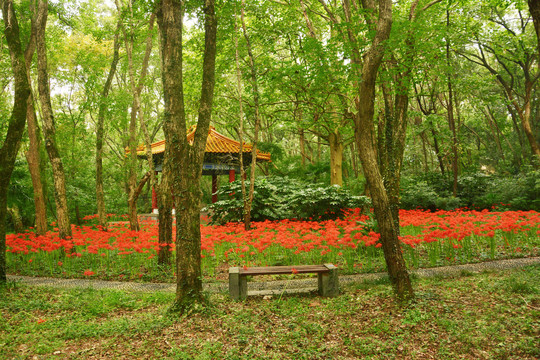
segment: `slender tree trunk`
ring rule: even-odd
[[[458,174],[458,145],[457,134],[454,116],[453,101],[453,92],[451,76],[449,73],[447,77],[448,95],[448,99],[447,116],[450,129],[452,133],[452,161],[453,185],[452,190],[454,198],[457,196]],[[450,51],[450,39],[446,38],[446,56],[447,64],[449,69],[451,68]],[[450,18],[450,13],[449,9],[446,10],[447,20],[447,31],[449,34]]]
[[[442,175],[445,175],[445,170],[444,161],[442,156],[440,150],[437,132],[435,129],[435,125],[431,122],[431,130],[432,136],[434,141],[433,142],[434,149],[436,154],[439,166]]]
[[[330,132],[328,138],[330,150],[330,181],[331,185],[343,186],[343,142],[342,137],[338,129],[334,132]]]
[[[515,111],[510,104],[507,104],[507,108],[511,116],[514,129],[515,132],[517,136],[520,147],[521,154],[522,158],[526,161],[528,157],[526,145],[524,144],[525,140],[524,141],[523,136],[516,117]]]
[[[172,238],[173,234],[172,229],[173,220],[172,215],[173,201],[171,195],[171,187],[169,161],[167,160],[167,166],[165,166],[165,160],[161,175],[161,181],[158,187],[158,197],[159,243],[158,264],[162,266],[167,266],[171,264]],[[163,155],[168,158],[168,153]]]
[[[357,178],[359,177],[359,171],[357,163],[355,147],[354,143],[355,142],[351,143],[349,147],[351,159],[351,164],[353,169],[354,177]]]
[[[528,0],[529,9],[532,17],[536,34],[537,39],[538,47],[537,46],[538,52],[537,65],[539,72],[540,70],[540,1],[536,0]]]
[[[526,93],[523,107],[522,111],[519,111],[518,113],[521,120],[522,126],[530,145],[533,158],[532,164],[536,168],[540,168],[540,146],[539,146],[532,128],[530,123],[531,111],[531,95],[533,84],[529,84],[528,85],[526,81]]]
[[[514,150],[514,146],[512,144],[509,140],[507,136],[504,135],[499,126],[493,113],[489,107],[486,107],[486,110],[496,130],[497,135],[499,139],[502,138],[506,143],[507,144],[510,151],[514,158],[514,163],[518,168],[521,164],[521,158],[519,152]],[[501,153],[502,151],[502,147],[500,144],[501,140],[496,140],[499,142],[499,146],[501,149]],[[504,156],[501,157],[504,159]]]
[[[15,232],[16,233],[22,233],[24,230],[24,228],[20,211],[17,205],[13,205],[12,207],[8,207],[7,209],[8,213],[11,217]]]
[[[44,185],[42,181],[40,144],[40,133],[33,104],[32,96],[30,96],[28,100],[27,109],[27,121],[28,125],[29,149],[25,154],[27,161],[32,181],[34,198],[35,218],[36,233],[39,235],[44,235],[47,231],[47,222],[45,196],[44,189]]]
[[[320,162],[321,160],[321,138],[318,134],[317,136],[317,162]]]
[[[107,110],[107,99],[111,88],[119,58],[119,50],[120,46],[119,35],[121,24],[121,19],[119,19],[115,35],[113,57],[107,79],[104,85],[100,100],[96,136],[96,197],[98,218],[99,224],[103,229],[107,229],[107,220],[104,196],[103,183],[103,140],[105,133],[104,128],[105,118]]]
[[[45,139],[45,145],[52,167],[55,192],[56,211],[59,231],[59,236],[64,239],[72,236],[67,203],[65,176],[63,164],[56,144],[55,125],[50,96],[49,79],[47,68],[47,59],[45,39],[45,31],[48,13],[48,0],[39,0],[38,4],[37,27],[36,37],[38,72],[38,87],[43,119],[43,127]]]
[[[258,136],[260,125],[261,124],[259,100],[260,96],[258,88],[257,77],[257,70],[250,41],[245,24],[244,14],[245,0],[242,0],[241,15],[241,19],[244,37],[246,42],[251,72],[251,81],[252,85],[255,115],[255,120],[253,141],[252,150],[250,178],[250,185],[248,199],[248,206],[245,210],[244,219],[245,230],[249,230],[251,227],[251,206],[253,201],[256,165]]]
[[[7,205],[7,193],[17,154],[20,147],[20,143],[26,122],[27,105],[27,101],[31,94],[31,91],[27,76],[24,57],[22,49],[18,21],[15,12],[12,0],[5,0],[1,3],[5,39],[8,45],[11,61],[11,66],[14,77],[14,102],[5,139],[0,149],[0,283],[4,283],[7,281],[6,274],[6,227]]]
[[[359,153],[372,198],[376,217],[380,230],[382,246],[390,279],[393,284],[398,298],[404,300],[415,297],[405,264],[387,192],[384,186],[383,179],[377,163],[377,157],[373,141],[374,130],[373,125],[375,90],[376,77],[384,54],[384,43],[389,37],[392,21],[392,0],[379,0],[379,15],[376,27],[375,37],[370,47],[361,58],[357,47],[353,51],[352,61],[361,73],[361,82],[357,82],[358,92],[355,102],[357,112],[354,116],[355,134],[358,149],[363,149]],[[357,42],[355,37],[350,36],[353,44],[357,46]],[[368,2],[363,3],[369,7]]]
[[[299,138],[300,146],[301,158],[301,162],[302,168],[305,168],[306,162],[306,157],[305,142],[305,138],[304,129],[300,128],[298,128]]]
[[[41,144],[41,135],[34,107],[34,98],[32,92],[28,98],[27,109],[28,137],[29,137],[29,148],[25,155],[28,165],[33,187],[35,215],[35,221],[36,233],[43,236],[47,231],[47,221],[45,195],[43,178],[42,173]],[[36,44],[35,38],[36,26],[36,12],[35,5],[32,1],[30,5],[32,16],[31,24],[32,28],[29,42],[24,54],[25,58],[25,64],[29,85],[31,89],[31,81],[30,70],[33,56],[35,52]]]
[[[426,134],[425,130],[420,133],[419,134],[422,144],[422,149],[424,161],[423,171],[426,173],[429,172],[429,164],[428,159],[427,148],[426,144],[428,143]],[[416,116],[414,122],[416,126],[420,126],[422,123],[421,116]]]
[[[168,161],[171,167],[172,186],[176,210],[176,263],[177,285],[174,309],[183,312],[193,309],[193,304],[204,302],[202,294],[201,260],[200,209],[201,190],[200,185],[205,148],[210,124],[215,80],[215,65],[217,24],[213,0],[205,0],[204,8],[205,18],[205,47],[203,63],[203,77],[197,126],[192,144],[188,144],[186,135],[187,131],[183,93],[182,66],[182,43],[183,3],[178,0],[162,0],[157,5],[157,14],[161,40],[162,73],[165,107],[165,118],[164,125],[165,139],[172,152]]]
[[[486,105],[484,110],[483,108],[482,111],[484,114],[486,118],[487,122],[492,134],[492,136],[495,141],[496,147],[502,160],[505,160],[505,158],[500,139],[499,135],[498,128],[496,125],[496,122],[490,110]]]
[[[246,191],[244,161],[244,143],[243,139],[244,135],[244,124],[243,101],[243,96],[242,75],[240,65],[240,58],[238,48],[238,30],[236,10],[235,8],[235,30],[234,34],[235,48],[235,62],[236,68],[237,88],[239,103],[239,140],[240,144],[239,151],[239,160],[240,174],[241,188],[243,203],[243,218],[246,219],[249,215],[251,204],[249,201],[249,195]]]
[[[133,98],[131,109],[129,129],[129,140],[128,144],[130,151],[128,162],[129,170],[129,177],[128,184],[129,188],[128,201],[130,229],[138,231],[140,227],[137,214],[137,203],[133,193],[137,183],[137,170],[138,166],[137,153],[137,118],[140,113],[141,104],[140,95],[144,86],[144,81],[147,71],[149,58],[152,46],[152,32],[156,14],[152,14],[149,21],[149,29],[146,44],[146,50],[139,79],[135,80],[135,74],[133,60],[133,53],[134,37],[133,32],[129,33],[124,29],[124,33],[126,49],[126,53],[128,58],[129,74],[130,82]],[[152,184],[155,185],[155,175],[152,168],[153,166],[150,154],[149,162],[151,165],[151,172]],[[150,151],[149,143],[146,150]],[[149,142],[147,135],[147,143]]]

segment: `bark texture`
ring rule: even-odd
[[[330,181],[331,185],[343,186],[343,158],[344,144],[342,136],[337,128],[334,132],[329,132],[328,139],[330,151]]]
[[[392,21],[392,5],[391,0],[380,0],[378,9],[379,13],[375,27],[376,35],[370,47],[362,59],[359,55],[358,49],[353,50],[353,61],[361,72],[361,81],[358,87],[358,95],[355,101],[357,113],[353,115],[355,127],[355,136],[358,148],[362,150],[359,154],[370,191],[381,236],[381,241],[389,276],[393,284],[398,298],[404,300],[414,297],[414,294],[401,249],[395,224],[392,214],[390,201],[377,160],[376,150],[373,144],[374,132],[373,122],[374,114],[375,86],[377,75],[384,53],[384,48],[383,44],[389,37]],[[371,2],[363,1],[364,7],[372,8]],[[349,34],[353,44],[357,44],[353,34]]]
[[[4,0],[2,3],[2,15],[4,23],[4,34],[9,50],[11,61],[11,65],[14,77],[14,86],[15,90],[14,103],[10,118],[6,137],[0,149],[0,283],[7,281],[6,276],[6,240],[7,192],[16,157],[18,152],[26,121],[27,101],[31,93],[31,91],[26,73],[25,61],[21,44],[19,26],[12,0]]]
[[[251,209],[253,201],[256,165],[257,149],[258,138],[261,121],[260,114],[260,107],[259,103],[260,95],[258,87],[257,74],[257,69],[254,56],[252,50],[250,39],[248,34],[244,16],[245,0],[242,0],[241,14],[241,18],[243,33],[246,43],[248,53],[252,88],[253,92],[253,102],[255,113],[254,136],[253,135],[252,153],[250,171],[250,185],[247,200],[244,204],[244,225],[246,230],[251,229]]]
[[[158,264],[162,266],[170,265],[171,259],[171,255],[172,235],[173,237],[172,228],[173,221],[172,216],[173,201],[171,195],[170,169],[165,166],[162,170],[161,181],[158,187],[158,231],[159,245],[160,247],[158,255]]]
[[[44,165],[41,154],[41,134],[35,111],[33,94],[31,93],[27,101],[27,120],[28,128],[29,148],[25,155],[28,165],[32,181],[35,213],[35,227],[38,235],[44,235],[47,231],[47,218],[45,193],[46,195],[42,172]],[[30,38],[24,54],[25,58],[25,64],[29,85],[31,89],[31,78],[30,73],[32,61],[36,46],[36,10],[33,1],[30,5],[32,15]]]
[[[130,152],[128,160],[129,174],[128,186],[129,188],[128,195],[128,210],[130,226],[131,230],[138,231],[140,227],[138,222],[137,211],[137,199],[135,195],[135,189],[137,185],[137,171],[138,163],[136,147],[137,147],[137,119],[142,116],[140,95],[144,86],[144,80],[146,76],[152,45],[152,35],[155,18],[154,12],[150,18],[145,54],[138,80],[135,79],[135,74],[133,58],[134,36],[132,29],[130,33],[123,27],[125,42],[126,52],[128,59],[129,76],[132,94],[133,98],[132,102],[129,127],[129,139],[128,144]],[[152,185],[155,184],[153,168],[151,169]],[[150,149],[149,143],[146,149]]]
[[[537,51],[538,49],[538,54],[537,65],[539,72],[540,70],[540,1],[538,0],[528,0],[529,9],[532,17],[535,30],[537,38],[538,46]]]
[[[239,109],[239,130],[238,132],[240,145],[238,154],[239,158],[240,176],[243,205],[243,215],[245,220],[251,208],[251,204],[249,201],[249,197],[246,191],[244,162],[243,153],[244,140],[243,142],[244,134],[244,124],[243,101],[242,90],[243,92],[242,79],[242,75],[240,65],[240,59],[238,47],[238,29],[236,13],[235,11],[235,34],[234,38],[235,46],[235,58],[236,74]]]
[[[217,24],[213,0],[205,0],[204,6],[205,22],[205,46],[203,64],[203,76],[197,126],[192,144],[188,144],[186,135],[187,131],[183,92],[182,69],[182,40],[183,2],[176,0],[162,0],[158,5],[157,12],[158,24],[160,28],[163,82],[165,109],[164,131],[166,144],[170,149],[170,157],[166,160],[171,169],[172,187],[176,212],[176,267],[177,285],[174,309],[180,312],[190,311],[196,303],[203,303],[201,271],[200,203],[201,196],[200,181],[205,148],[210,125],[215,79],[215,64]]]
[[[72,235],[67,202],[64,167],[56,144],[55,133],[55,125],[50,96],[49,79],[47,68],[47,53],[45,41],[45,31],[48,13],[48,0],[39,0],[36,24],[37,28],[36,35],[37,59],[38,67],[38,88],[43,120],[43,127],[45,139],[45,147],[47,151],[52,168],[55,192],[55,201],[59,232],[60,238],[68,238]]]
[[[119,37],[119,32],[121,23],[119,19],[114,40],[114,44],[113,57],[106,82],[105,83],[101,95],[98,116],[96,135],[96,195],[97,209],[99,224],[103,229],[107,229],[107,221],[103,185],[103,146],[105,118],[107,110],[107,100],[112,84],[119,58],[119,50],[120,46]]]
[[[29,148],[25,155],[28,165],[33,187],[33,191],[35,214],[35,224],[37,235],[44,235],[47,231],[47,226],[46,205],[41,163],[41,154],[40,150],[41,146],[40,130],[37,121],[32,96],[30,96],[27,105],[27,120],[28,126]]]
[[[454,197],[457,197],[458,177],[458,142],[456,126],[454,115],[454,110],[453,91],[451,75],[449,73],[447,77],[448,94],[447,113],[447,117],[450,129],[452,133],[452,162],[453,183],[452,192]],[[449,69],[451,68],[450,49],[450,39],[446,39],[446,57],[447,65]],[[450,12],[448,9],[446,10],[447,20],[446,24],[448,31],[450,26]]]

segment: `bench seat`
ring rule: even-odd
[[[339,295],[338,271],[337,267],[332,264],[325,264],[323,265],[310,265],[288,266],[251,267],[233,267],[229,268],[229,290],[231,298],[238,300],[245,299],[247,295],[247,276],[271,275],[288,274],[303,274],[314,273],[318,274],[318,291],[321,296],[330,297]]]

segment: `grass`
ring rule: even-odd
[[[535,359],[540,357],[540,265],[527,268],[477,274],[468,273],[452,278],[414,278],[417,300],[405,308],[395,303],[390,285],[380,280],[362,283],[346,288],[338,298],[326,299],[314,295],[292,296],[275,296],[269,300],[254,296],[243,302],[233,302],[224,294],[209,294],[211,305],[205,312],[188,317],[174,318],[166,312],[174,298],[174,294],[125,292],[109,290],[77,289],[73,290],[33,287],[11,283],[0,289],[0,359],[62,358],[75,359],[165,358],[170,359],[358,359],[457,359]]]

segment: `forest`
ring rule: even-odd
[[[29,228],[39,236],[55,230],[59,238],[68,239],[90,220],[105,229],[110,220],[128,220],[131,231],[149,229],[139,223],[137,215],[152,212],[152,187],[157,193],[160,210],[160,226],[154,237],[172,237],[170,209],[176,207],[176,243],[186,245],[176,257],[197,268],[177,282],[189,289],[200,287],[201,248],[200,211],[210,212],[212,223],[222,225],[232,221],[256,221],[289,219],[309,220],[347,217],[343,208],[375,209],[365,236],[373,229],[380,233],[386,264],[399,294],[413,292],[400,282],[405,259],[397,259],[396,269],[388,260],[397,244],[400,218],[409,219],[403,210],[450,211],[457,209],[507,211],[540,211],[540,3],[535,0],[432,0],[382,1],[288,0],[182,1],[82,0],[75,1],[1,0],[2,10],[0,72],[0,236],[20,233]],[[200,174],[206,134],[210,126],[231,138],[271,154],[271,161],[241,167],[242,175],[231,185],[227,176],[219,176],[219,202],[212,204],[212,179]],[[137,159],[137,147],[163,140],[175,145],[165,152],[164,175],[156,176],[151,152]],[[194,143],[188,145],[184,134],[196,124]]]
[[[454,207],[477,205],[484,208],[501,203],[520,209],[540,209],[535,158],[539,153],[540,102],[538,88],[538,41],[527,3],[511,1],[470,3],[441,1],[422,9],[428,4],[405,2],[394,6],[392,28],[376,89],[374,122],[380,162],[401,158],[401,201],[405,207]],[[253,75],[245,38],[238,28],[241,3],[225,2],[219,5],[215,97],[212,125],[227,136],[238,138],[240,98],[243,104],[247,141],[252,143],[256,114],[260,122],[257,147],[272,153],[272,162],[259,169],[260,175],[286,176],[312,182],[344,186],[355,194],[366,194],[365,179],[354,138],[352,117],[355,88],[349,44],[344,40],[346,24],[341,4],[298,1],[270,1],[245,3],[245,20],[254,62]],[[66,195],[70,219],[79,224],[84,216],[96,213],[96,139],[101,134],[104,192],[107,213],[127,214],[129,164],[124,153],[132,135],[136,145],[163,140],[163,94],[161,87],[159,40],[151,6],[137,2],[117,8],[109,1],[51,2],[45,34],[55,137],[66,180]],[[44,212],[50,221],[55,217],[53,174],[44,145],[43,112],[36,102],[35,139],[29,126],[25,132],[8,191],[8,207],[16,212],[25,226],[36,224],[33,187],[41,183]],[[201,13],[189,1],[184,39],[184,90],[188,125],[196,123],[203,45]],[[1,136],[5,139],[14,95],[9,53],[4,39],[2,54]],[[27,41],[30,30],[28,5],[20,3],[21,37]],[[150,181],[139,198],[139,212],[150,212]],[[29,65],[34,97],[38,97],[36,59]],[[384,139],[389,135],[397,138],[397,155],[388,154]],[[150,167],[143,161],[136,162],[136,179],[141,178]],[[210,203],[210,182],[203,177],[203,203]],[[104,91],[116,50],[118,58],[106,97]],[[238,55],[242,95],[237,91],[236,50]],[[355,32],[365,33],[367,25],[357,22]],[[136,94],[138,99],[138,114],[131,116]],[[40,178],[30,175],[34,160]],[[401,111],[401,96],[406,96],[408,105]],[[102,133],[97,132],[102,121]]]

